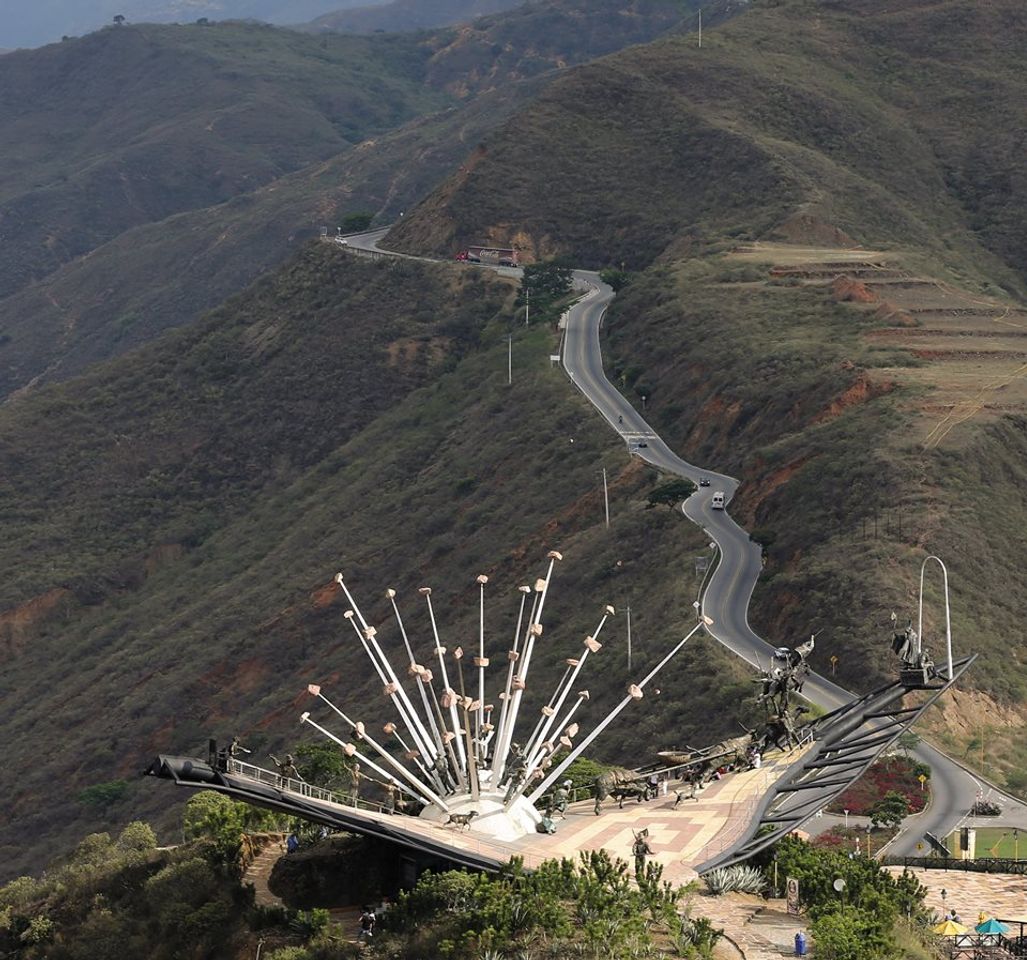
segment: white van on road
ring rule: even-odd
[[[711,505],[712,509],[724,510],[725,495],[723,492],[719,491],[714,493],[711,499]]]

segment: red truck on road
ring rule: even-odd
[[[517,250],[511,249],[473,245],[457,254],[455,258],[458,261],[503,266],[518,266]]]

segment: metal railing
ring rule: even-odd
[[[384,804],[351,797],[353,795],[342,795],[295,778],[287,778],[278,773],[230,757],[228,761],[228,772],[270,786],[317,801],[324,802],[382,813],[387,812]]]
[[[988,858],[966,859],[936,856],[923,857],[893,856],[887,855],[880,860],[883,865],[968,872],[993,873],[1001,873],[1027,875],[1027,860],[1017,860],[1009,858]]]

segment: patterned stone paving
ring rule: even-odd
[[[671,782],[668,796],[641,803],[626,801],[621,809],[614,801],[607,801],[600,816],[595,816],[591,800],[573,805],[553,836],[524,837],[513,845],[544,857],[576,856],[577,851],[601,848],[630,861],[634,835],[644,829],[649,829],[648,841],[656,860],[664,865],[664,877],[675,883],[683,883],[695,878],[694,867],[724,850],[740,835],[755,813],[758,800],[798,754],[770,759],[760,770],[733,773],[707,785],[696,800],[683,799],[676,807],[674,790],[688,789],[678,782]]]
[[[928,889],[925,904],[940,917],[954,908],[963,924],[971,927],[977,924],[980,915],[1027,922],[1027,877],[1008,874],[989,874],[916,868],[912,870],[917,879]],[[886,867],[890,872],[901,875],[902,867]],[[943,898],[941,894],[943,889],[947,895]]]
[[[664,878],[679,885],[696,877],[694,867],[723,852],[736,840],[755,815],[759,800],[790,765],[802,756],[797,749],[789,754],[769,753],[760,769],[734,773],[707,785],[696,800],[683,799],[675,808],[675,790],[688,790],[681,782],[671,781],[668,795],[646,802],[627,801],[621,809],[614,800],[605,801],[601,815],[595,816],[591,799],[573,805],[558,823],[555,835],[532,834],[506,844],[451,826],[443,826],[421,819],[393,817],[361,809],[361,816],[386,822],[391,830],[504,862],[512,856],[521,856],[528,868],[554,857],[576,857],[579,851],[602,848],[630,862],[634,833],[647,828],[654,859],[664,865]]]

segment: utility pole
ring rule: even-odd
[[[525,316],[525,326],[529,326],[530,304],[530,288],[525,287],[525,299],[526,303]]]
[[[508,385],[512,385],[512,345],[513,335],[511,334],[507,336],[508,342]]]
[[[701,50],[702,44],[702,12],[701,7],[698,13],[698,46]]]
[[[629,604],[626,609],[627,621],[627,660],[629,675],[632,669],[632,645],[631,622],[631,609]]]
[[[608,488],[607,473],[605,466],[602,471],[603,479],[604,498],[605,508],[605,524],[608,529],[610,525],[610,514]]]

